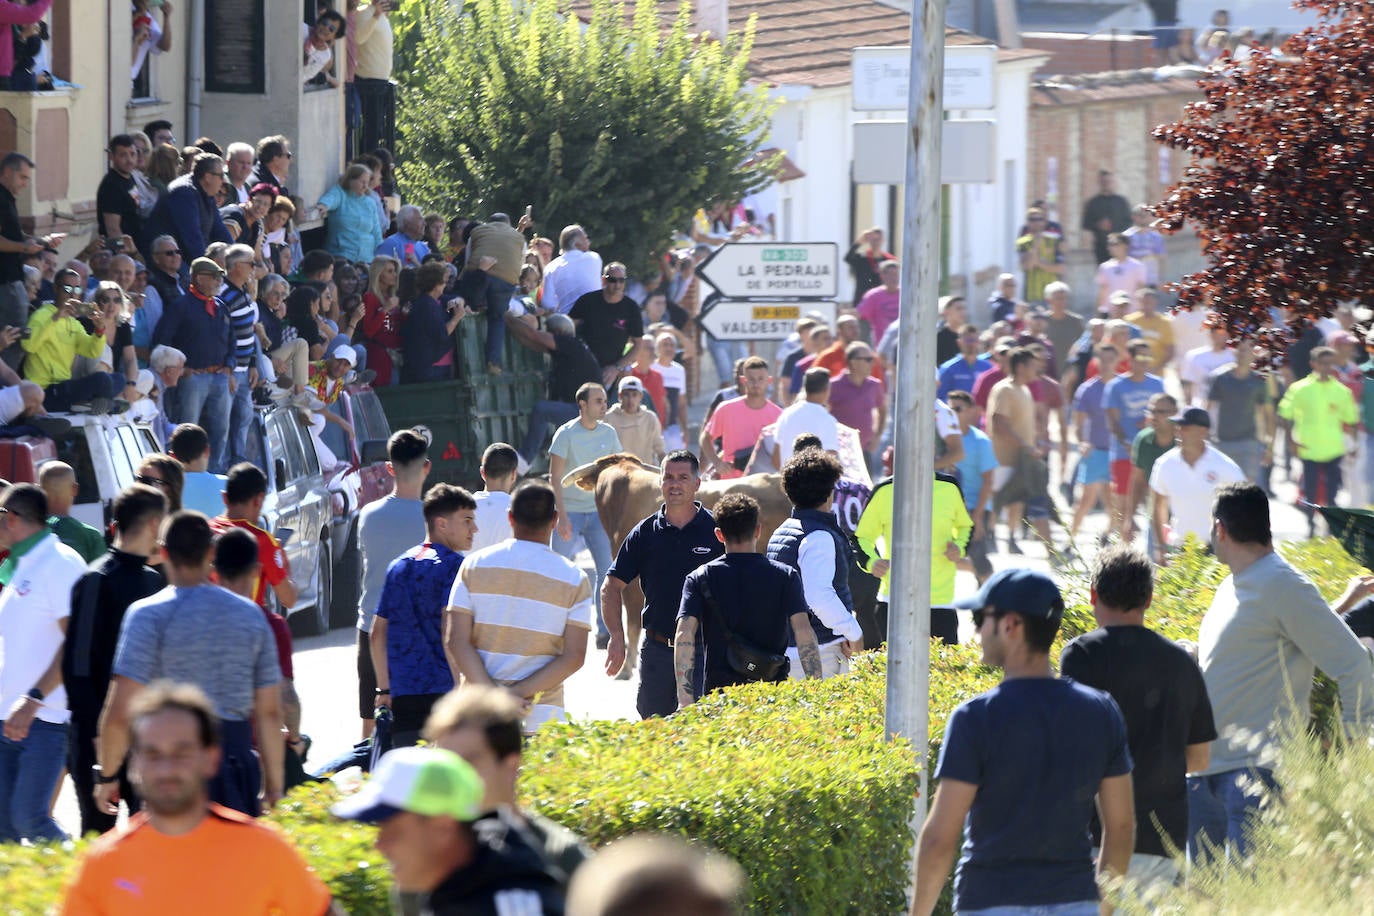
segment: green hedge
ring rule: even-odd
[[[911,836],[908,824],[917,787],[917,770],[909,742],[883,742],[885,658],[873,653],[856,660],[854,673],[846,678],[751,686],[715,694],[674,717],[638,723],[612,722],[562,726],[541,731],[527,753],[523,790],[536,810],[582,833],[596,846],[635,831],[658,830],[697,838],[738,859],[749,877],[753,911],[773,913],[894,913],[904,908]]]
[[[635,831],[659,830],[696,838],[738,859],[750,879],[751,910],[760,913],[894,913],[904,909],[911,838],[907,821],[920,783],[910,744],[884,741],[885,656],[871,652],[855,660],[854,673],[842,678],[745,687],[712,695],[680,715],[647,722],[592,722],[545,728],[529,744],[522,787],[528,805],[601,845]],[[389,870],[373,847],[374,829],[335,821],[327,812],[338,792],[327,785],[297,790],[273,815],[351,914],[388,914]],[[1374,776],[1374,751],[1323,756],[1303,745],[1292,752],[1307,768],[1288,793],[1290,804],[1279,812],[1313,811],[1320,826],[1334,823],[1356,796],[1362,805]],[[1226,568],[1194,547],[1160,572],[1147,624],[1169,637],[1192,639]],[[79,844],[38,848],[0,847],[0,911],[42,913],[56,902]],[[961,702],[996,685],[1001,673],[981,666],[979,647],[931,645],[930,762],[936,757],[948,714]],[[1314,580],[1331,601],[1361,569],[1330,539],[1284,546],[1283,553]],[[1061,642],[1095,627],[1089,606],[1086,568],[1078,564],[1059,571],[1068,606]],[[1265,849],[1277,858],[1320,841],[1316,828],[1282,821]],[[1314,721],[1329,747],[1335,696],[1329,685],[1313,693]],[[1217,877],[1204,891],[1207,905],[1238,891]],[[1357,838],[1365,875],[1374,874],[1374,853],[1366,832]],[[1319,793],[1302,809],[1293,801],[1298,792]]]

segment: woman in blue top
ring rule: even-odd
[[[319,205],[325,212],[326,226],[325,250],[356,263],[369,263],[382,239],[382,232],[376,204],[368,192],[372,173],[365,165],[353,164],[348,167],[336,186],[329,189],[322,198]]]

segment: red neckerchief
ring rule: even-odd
[[[204,304],[207,315],[213,318],[216,317],[216,298],[213,296],[206,296],[202,294],[192,285],[189,291],[194,297],[201,300]]]

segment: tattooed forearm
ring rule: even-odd
[[[813,634],[808,632],[809,638],[798,637],[797,646],[803,672],[807,678],[822,678],[822,665],[818,645]]]
[[[689,705],[694,701],[692,678],[695,662],[696,649],[694,635],[685,635],[680,631],[675,639],[674,656],[674,667],[679,709]]]

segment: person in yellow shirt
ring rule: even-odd
[[[1315,537],[1317,505],[1334,505],[1342,483],[1341,463],[1346,451],[1346,434],[1358,431],[1359,411],[1350,389],[1335,376],[1336,355],[1332,347],[1320,346],[1311,351],[1312,373],[1291,385],[1278,405],[1278,417],[1289,425],[1303,466],[1302,491],[1302,508],[1309,520],[1309,537]]]
[[[957,642],[957,617],[947,606],[954,602],[957,562],[963,558],[973,527],[960,488],[951,475],[937,473],[933,489],[932,516],[930,596],[932,610],[930,634],[952,644]],[[876,614],[882,633],[887,629],[893,520],[892,499],[893,485],[890,476],[876,485],[855,530],[855,537],[864,553],[862,568],[881,579]]]
[[[1152,366],[1151,372],[1161,374],[1163,370],[1173,359],[1175,352],[1175,339],[1172,324],[1172,318],[1158,311],[1158,295],[1155,289],[1147,287],[1136,290],[1135,297],[1137,311],[1127,315],[1125,320],[1139,328],[1144,339],[1149,343],[1151,348]]]
[[[76,355],[100,358],[106,349],[105,331],[106,311],[98,306],[84,310],[79,274],[67,268],[54,277],[55,302],[44,305],[31,315],[21,344],[26,356],[23,366],[24,378],[44,388],[46,409],[56,412],[70,411],[76,403],[88,403],[93,412],[109,412],[112,408],[114,394],[125,387],[124,377],[112,373],[94,372],[77,379],[71,378]],[[120,409],[127,408],[127,402],[119,401]]]

